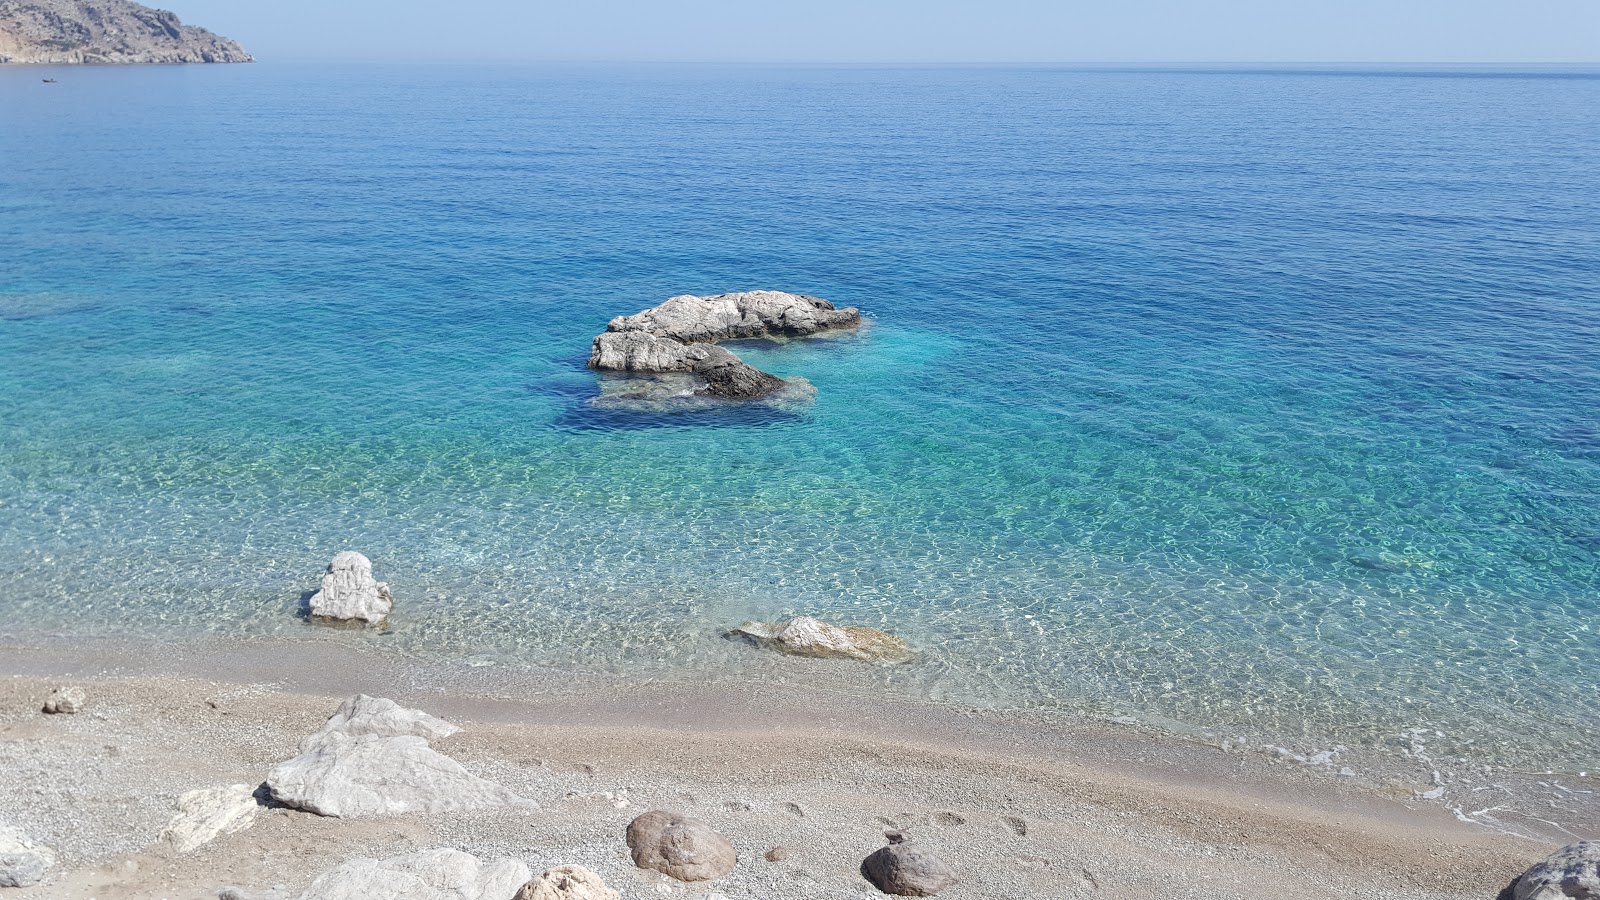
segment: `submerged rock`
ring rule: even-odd
[[[1584,841],[1564,847],[1526,871],[1515,883],[1513,900],[1595,900],[1600,897],[1600,841]]]
[[[54,689],[43,705],[42,712],[49,714],[76,714],[82,710],[86,702],[86,694],[82,688],[72,686]]]
[[[510,900],[530,877],[530,870],[521,860],[505,858],[482,862],[470,854],[453,849],[441,848],[380,860],[363,858],[349,861],[322,875],[301,895],[301,900],[457,900]]]
[[[229,786],[191,791],[184,794],[177,800],[178,813],[161,833],[160,838],[172,845],[178,853],[192,852],[215,838],[247,829],[253,825],[259,805],[254,795],[254,788],[246,783]]]
[[[748,365],[730,351],[713,345],[721,340],[812,335],[825,330],[854,327],[861,322],[856,308],[836,309],[831,302],[818,298],[775,291],[751,291],[704,297],[685,295],[674,297],[649,310],[611,320],[606,331],[594,338],[589,367],[600,370],[640,373],[689,373],[699,378],[694,394],[725,399],[751,399],[769,396],[783,390],[785,381]]]
[[[706,824],[673,812],[654,810],[637,817],[628,827],[625,837],[637,867],[658,871],[679,880],[688,882],[709,880],[726,876],[733,871],[738,856],[732,844]]]
[[[562,865],[545,871],[540,877],[525,884],[512,900],[621,900],[621,894],[608,887],[600,876],[581,865]]]
[[[327,568],[319,590],[309,598],[309,610],[312,618],[339,621],[360,621],[374,624],[382,622],[392,612],[393,600],[388,584],[373,579],[371,561],[358,551],[344,551],[337,554]]]
[[[891,836],[891,843],[867,857],[862,864],[862,874],[884,893],[900,896],[933,896],[957,883],[959,879],[951,868],[936,856],[905,840],[901,834],[897,839]]]
[[[730,632],[730,636],[739,637],[788,654],[813,657],[850,659],[885,664],[905,663],[914,659],[915,655],[902,639],[876,629],[861,627],[839,627],[805,615],[783,623],[747,622]]]
[[[499,784],[471,775],[458,762],[430,748],[428,741],[458,732],[457,727],[418,710],[406,709],[387,699],[358,695],[345,701],[323,729],[302,741],[300,755],[276,766],[265,780],[273,799],[286,805],[325,816],[344,817],[414,813],[437,813],[505,805],[533,805]]]
[[[0,824],[0,887],[26,887],[38,883],[47,871],[55,862],[55,854],[49,848],[32,843],[21,830]]]

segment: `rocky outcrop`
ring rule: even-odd
[[[853,327],[861,322],[856,308],[836,309],[829,300],[775,291],[751,291],[704,297],[685,295],[674,297],[649,310],[611,320],[606,331],[594,339],[589,366],[599,370],[639,373],[691,373],[701,379],[696,394],[727,399],[751,399],[772,395],[784,387],[783,380],[747,365],[731,352],[714,344],[723,340],[814,335],[822,331]]]
[[[82,688],[72,686],[55,689],[42,706],[42,712],[49,714],[76,714],[82,710],[86,702],[86,694]]]
[[[580,865],[563,865],[547,870],[537,879],[530,881],[522,887],[512,900],[621,900],[621,895],[606,885],[599,875]]]
[[[189,853],[220,836],[245,830],[253,825],[259,807],[252,785],[237,784],[229,786],[191,791],[184,794],[177,800],[178,813],[159,836],[179,853]]]
[[[312,618],[330,621],[357,621],[372,624],[381,623],[393,609],[393,597],[387,584],[373,579],[371,561],[358,551],[344,551],[337,554],[329,564],[322,579],[320,589],[309,598],[309,611]]]
[[[1584,841],[1563,848],[1529,869],[1517,880],[1513,894],[1514,900],[1595,900],[1600,897],[1600,841]]]
[[[912,661],[916,656],[902,639],[872,628],[836,626],[811,617],[801,616],[784,623],[746,622],[728,634],[788,654],[808,657],[850,659],[881,664],[895,664]]]
[[[640,815],[627,827],[626,840],[637,867],[658,871],[678,880],[687,882],[702,881],[723,877],[732,872],[737,860],[736,850],[727,840],[704,823],[672,812],[657,810]]]
[[[391,701],[360,694],[345,701],[323,729],[302,741],[300,755],[276,766],[265,780],[273,799],[288,806],[326,816],[341,817],[448,812],[511,804],[533,806],[501,785],[472,775],[454,760],[430,748],[429,740],[451,735],[460,729],[418,710],[406,709]]]
[[[36,884],[43,878],[44,874],[55,862],[55,855],[49,848],[33,843],[19,830],[0,824],[0,887],[25,887]]]
[[[301,900],[460,900],[510,900],[531,877],[527,865],[516,859],[497,859],[484,862],[462,851],[441,848],[380,860],[363,858],[349,861],[322,875],[301,895]]]
[[[0,0],[0,63],[72,64],[83,63],[229,63],[253,61],[251,56],[237,43],[199,27],[183,25],[175,14],[124,0]]]
[[[889,837],[891,842],[865,859],[862,866],[862,874],[882,892],[899,896],[933,896],[957,883],[959,879],[951,868],[936,856],[910,843],[900,833],[890,833]]]

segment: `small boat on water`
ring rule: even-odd
[[[58,83],[56,79],[52,78],[43,79],[43,83],[49,84],[53,84]]]

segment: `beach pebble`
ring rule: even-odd
[[[759,645],[792,655],[825,658],[849,659],[886,664],[910,662],[916,656],[900,638],[875,629],[862,627],[841,627],[807,616],[801,616],[784,623],[747,622],[730,632],[728,636],[743,638]]]
[[[0,887],[25,887],[38,883],[55,861],[55,855],[51,849],[32,843],[21,830],[0,824]]]
[[[765,859],[770,862],[778,862],[787,859],[790,854],[788,849],[780,846],[769,849],[765,854]]]
[[[382,622],[392,612],[393,600],[388,584],[373,579],[371,561],[359,552],[344,551],[337,554],[328,566],[319,590],[309,598],[309,610],[312,618],[339,621],[359,621],[374,624]]]
[[[1600,896],[1600,841],[1584,841],[1567,846],[1527,870],[1516,882],[1513,895],[1514,900],[1589,900]]]
[[[86,694],[82,688],[73,686],[55,689],[47,699],[42,708],[43,712],[49,714],[74,714],[79,712],[83,709],[86,702]]]
[[[430,748],[428,740],[456,733],[457,727],[418,710],[404,708],[390,700],[360,695],[347,699],[323,729],[302,741],[300,755],[278,765],[268,773],[266,783],[275,801],[323,816],[348,817],[450,812],[504,805],[537,806],[498,784],[470,774],[456,761]]]
[[[301,896],[301,900],[464,900],[506,900],[515,896],[521,887],[530,880],[530,870],[521,860],[499,859],[483,862],[471,855],[454,849],[440,848],[382,860],[370,859],[351,860],[320,876]]]
[[[563,865],[547,870],[538,878],[525,883],[512,900],[620,900],[620,894],[606,885],[599,875],[580,865]]]
[[[897,833],[898,841],[891,837],[891,843],[868,856],[864,862],[862,869],[867,878],[884,893],[901,896],[933,896],[957,883],[959,879],[951,868],[936,856],[907,841],[904,836]]]
[[[681,881],[703,881],[725,876],[733,871],[737,857],[734,847],[723,837],[704,823],[669,811],[653,810],[638,817],[627,827],[626,839],[637,867],[658,871]]]
[[[161,833],[160,838],[172,845],[178,853],[189,853],[219,836],[239,832],[253,826],[259,805],[253,794],[255,788],[247,783],[228,786],[190,791],[182,795],[177,802],[178,813]]]

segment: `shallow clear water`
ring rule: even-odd
[[[771,663],[718,637],[729,624],[805,612],[903,633],[925,654],[921,665],[876,675],[886,687],[969,703],[1092,710],[1218,730],[1400,748],[1423,725],[1457,756],[1518,765],[1595,768],[1600,702],[1595,676],[1600,570],[1600,72],[398,67],[259,66],[0,70],[0,627],[11,633],[305,634],[292,611],[335,550],[361,548],[395,586],[400,612],[379,645],[453,658],[649,673],[733,674]],[[871,327],[833,339],[741,351],[748,361],[817,386],[811,407],[647,416],[594,408],[587,344],[608,318],[681,294],[753,288],[797,290],[863,308]]]

